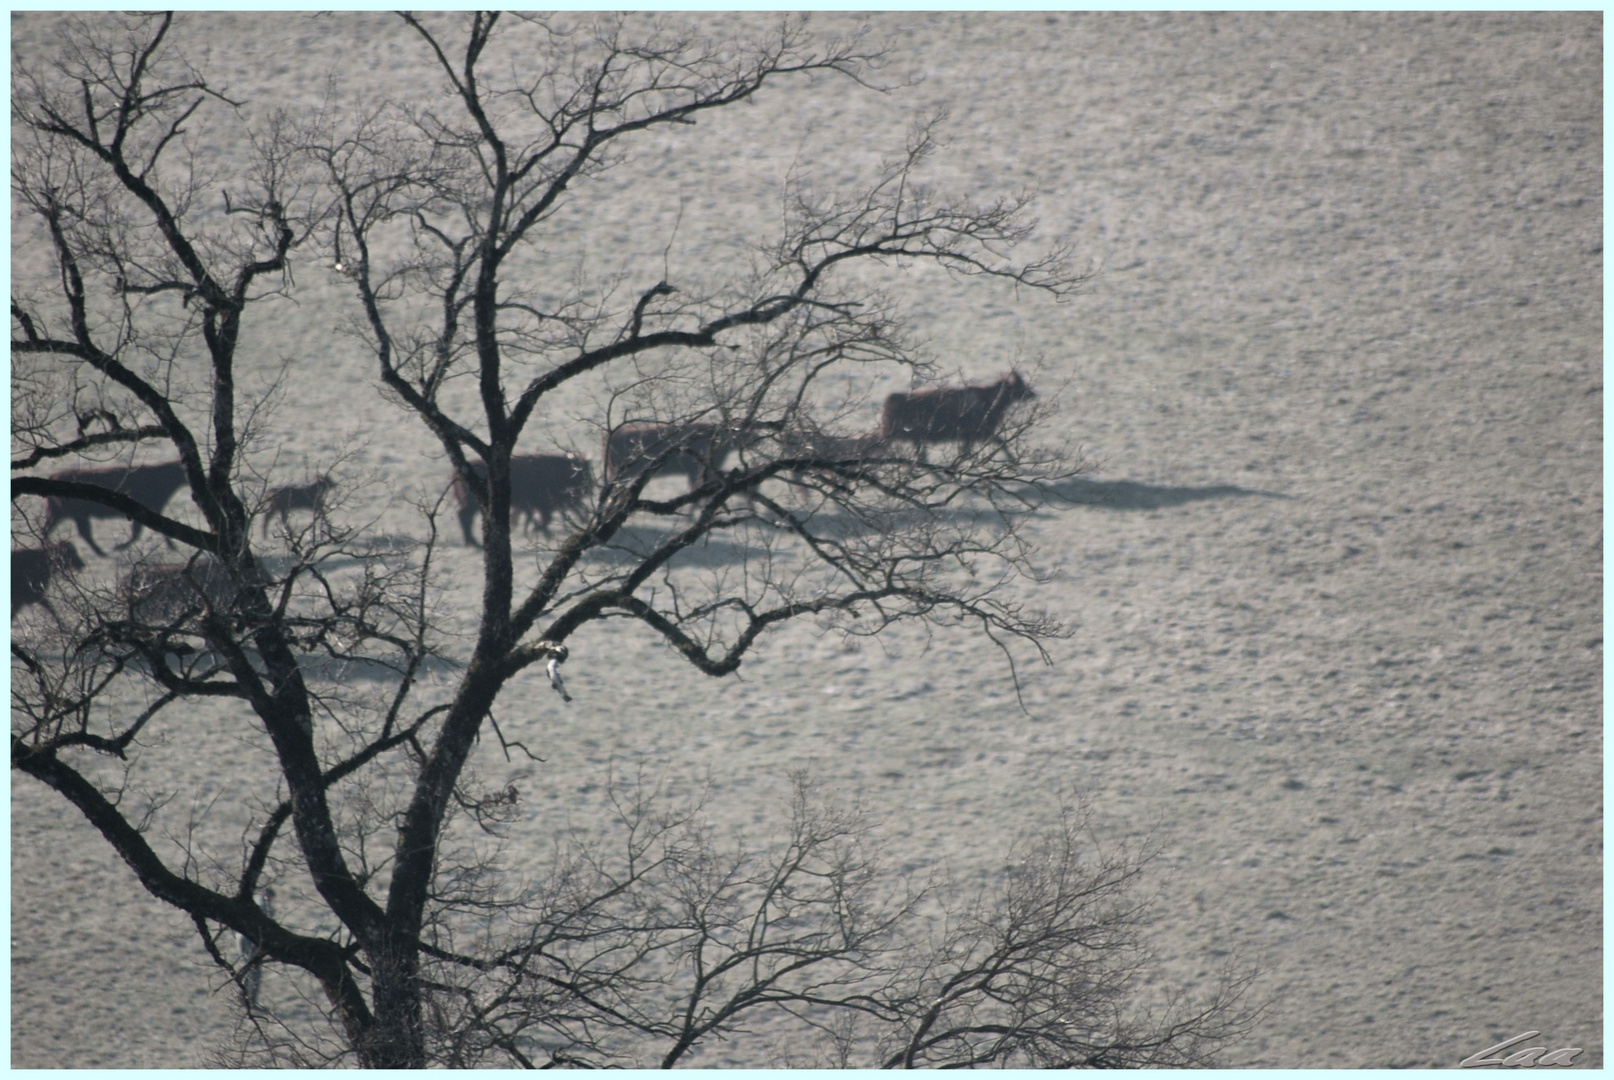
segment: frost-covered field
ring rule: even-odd
[[[767,238],[782,180],[797,160],[814,160],[821,184],[865,179],[918,115],[946,103],[952,142],[936,178],[980,197],[1027,188],[1039,193],[1043,232],[1104,266],[1091,291],[1062,306],[925,277],[906,290],[910,313],[945,370],[982,380],[1017,364],[1062,407],[1057,425],[1100,463],[1082,506],[1038,519],[1039,562],[1062,576],[1037,597],[1078,629],[1047,668],[1024,662],[1022,713],[1001,656],[972,636],[898,634],[856,652],[804,625],[776,634],[736,678],[712,682],[636,631],[593,629],[573,638],[566,707],[536,681],[499,714],[505,733],[545,748],[541,767],[482,752],[481,778],[520,786],[526,812],[509,845],[517,862],[567,820],[587,829],[603,810],[607,769],[638,763],[688,789],[709,778],[718,823],[766,829],[799,767],[882,816],[898,864],[988,872],[1018,828],[1045,822],[1061,790],[1090,794],[1106,836],[1156,839],[1157,944],[1166,978],[1192,985],[1232,952],[1260,965],[1271,1013],[1226,1062],[1258,1067],[1443,1066],[1527,1029],[1601,1064],[1602,17],[1598,14],[1120,15],[882,15],[898,71],[924,80],[886,97],[825,82],[651,141],[557,226],[556,250],[588,253],[588,271],[659,273],[673,220],[690,275],[738,258],[734,240]],[[12,777],[12,1065],[26,1067],[196,1065],[229,1031],[228,995],[185,918],[141,894],[130,873],[64,803]],[[261,379],[293,360],[283,402],[267,424],[262,463],[290,481],[346,452],[352,514],[380,535],[413,527],[404,498],[441,492],[447,470],[426,432],[381,398],[358,343],[332,332],[347,316],[342,282],[309,256],[297,269],[299,305],[250,330]],[[210,71],[250,100],[310,103],[333,66],[378,87],[420,79],[421,49],[383,15],[190,15],[188,33],[211,46]],[[231,748],[264,737],[227,712],[196,709],[142,757],[230,836],[274,781],[235,769]],[[558,401],[534,441],[596,452],[582,397]],[[13,51],[24,57],[50,47],[56,15],[13,15]],[[474,553],[446,548],[447,605],[477,592]],[[14,216],[16,273],[43,265]],[[746,1048],[730,1044],[691,1064],[743,1064]],[[295,1006],[271,974],[264,998]],[[710,16],[717,33],[746,19]]]

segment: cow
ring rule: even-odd
[[[942,387],[889,395],[882,410],[879,437],[884,441],[906,440],[913,443],[922,461],[925,443],[953,441],[960,443],[962,452],[967,455],[972,444],[997,437],[1005,414],[1012,404],[1036,396],[1017,370],[990,384],[955,387]]]
[[[120,594],[129,611],[131,620],[148,625],[175,625],[209,608],[220,614],[231,612],[238,606],[243,596],[243,588],[237,584],[228,567],[212,556],[201,555],[186,563],[135,566],[120,585]]]
[[[510,460],[510,495],[512,512],[525,512],[524,528],[531,529],[536,514],[540,530],[547,535],[552,515],[566,509],[582,509],[594,486],[592,471],[588,460],[571,454],[514,455]],[[457,473],[454,478],[452,490],[458,506],[458,515],[466,545],[479,547],[471,532],[471,519],[483,509],[479,489],[486,476],[484,464],[473,463],[471,467],[480,482],[475,486],[468,485]]]
[[[269,493],[263,508],[262,535],[267,536],[272,515],[278,514],[283,529],[288,525],[288,512],[294,509],[308,509],[316,515],[322,513],[325,494],[334,487],[334,482],[325,474],[308,484],[284,486],[273,490]]]
[[[793,478],[799,481],[813,468],[822,469],[832,464],[841,465],[863,462],[879,453],[885,444],[877,432],[854,436],[838,436],[822,432],[798,431],[784,433],[780,438],[781,457],[786,459],[801,458],[811,459],[815,464],[804,468],[791,468],[789,472]]]
[[[654,475],[682,474],[686,477],[689,491],[697,490],[719,471],[729,453],[754,446],[779,426],[777,422],[758,422],[741,425],[727,425],[705,422],[624,424],[611,431],[605,439],[603,451],[605,482],[609,484],[623,478],[636,479],[658,458],[666,455]]]
[[[84,565],[73,543],[64,540],[41,548],[31,549],[16,549],[12,550],[11,591],[11,614],[13,619],[23,607],[36,604],[43,606],[55,616],[56,612],[47,599],[45,589],[54,576],[60,574],[71,574],[84,569]]]
[[[175,492],[186,481],[182,461],[175,460],[154,465],[65,470],[52,474],[49,479],[98,485],[128,496],[154,512],[160,512]],[[76,498],[53,496],[47,498],[43,534],[47,538],[56,526],[66,520],[74,520],[79,534],[96,554],[105,557],[106,553],[95,543],[90,526],[90,519],[124,517],[121,512],[101,503]],[[132,531],[129,540],[113,548],[120,551],[136,542],[144,529],[140,521],[131,521]]]

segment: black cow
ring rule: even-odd
[[[607,484],[622,478],[635,479],[658,458],[667,455],[654,475],[683,474],[690,490],[694,491],[720,470],[729,453],[756,445],[779,425],[775,422],[759,422],[743,426],[723,425],[704,421],[679,424],[625,424],[610,432],[604,443],[604,475]]]
[[[809,458],[816,464],[807,469],[793,468],[789,470],[794,479],[800,480],[810,468],[842,463],[860,463],[879,453],[885,444],[877,432],[854,436],[837,436],[820,432],[792,431],[780,436],[781,458]]]
[[[185,563],[135,566],[121,584],[120,593],[133,621],[146,624],[171,626],[208,608],[221,615],[233,611],[240,603],[244,589],[238,585],[225,565],[211,556],[204,555]],[[260,584],[267,581],[259,575]]]
[[[889,395],[883,407],[879,435],[883,441],[905,440],[913,443],[922,457],[925,443],[952,441],[960,443],[962,451],[967,454],[972,444],[996,437],[1008,408],[1018,401],[1035,398],[1035,394],[1016,370],[992,384],[957,387],[942,387]]]
[[[513,455],[510,461],[511,512],[525,512],[524,528],[530,529],[536,514],[540,530],[548,535],[551,516],[566,509],[582,509],[594,486],[592,471],[587,460],[571,454]],[[466,544],[479,547],[471,532],[471,520],[482,508],[478,486],[470,487],[456,474],[452,489],[459,508],[459,519]],[[473,463],[472,468],[480,481],[485,481],[485,465]]]
[[[93,484],[119,492],[134,499],[154,512],[160,512],[174,493],[185,481],[184,467],[179,460],[159,464],[133,467],[118,466],[101,468],[64,470],[53,474],[48,479]],[[52,496],[48,498],[43,532],[47,538],[57,525],[66,520],[74,521],[80,535],[98,556],[107,554],[96,544],[91,531],[90,519],[124,517],[122,513],[103,504],[82,499]],[[132,531],[128,541],[114,547],[121,550],[133,544],[143,532],[143,524],[131,520]]]
[[[54,575],[75,573],[85,567],[73,544],[66,540],[35,549],[14,549],[11,554],[12,561],[11,580],[11,614],[14,619],[19,610],[26,606],[37,604],[56,614],[46,597],[45,590]]]
[[[268,494],[263,510],[262,533],[267,537],[271,515],[278,514],[283,528],[288,525],[288,512],[294,509],[308,509],[317,515],[322,512],[324,496],[335,484],[328,476],[322,475],[311,483],[303,485],[290,485],[275,489]]]

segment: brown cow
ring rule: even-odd
[[[530,530],[536,513],[540,530],[548,535],[551,516],[565,509],[582,509],[594,486],[592,471],[587,460],[571,454],[513,455],[510,461],[511,512],[523,511],[525,515],[524,528]],[[471,520],[483,509],[477,487],[468,487],[460,476],[455,475],[452,489],[459,508],[459,519],[466,544],[479,547],[471,532]],[[480,481],[486,477],[485,465],[473,463],[472,468]]]
[[[172,626],[200,614],[208,607],[218,614],[228,613],[239,605],[243,592],[227,567],[212,556],[201,555],[186,563],[146,565],[133,568],[121,584],[120,594],[128,608],[132,620],[140,623]]]
[[[178,460],[158,464],[132,467],[118,466],[101,468],[64,470],[51,475],[49,479],[99,485],[130,497],[154,512],[160,512],[174,493],[185,481],[184,465]],[[43,533],[47,538],[57,525],[66,520],[74,521],[81,536],[95,553],[104,557],[106,553],[95,543],[89,521],[94,518],[115,518],[124,516],[121,512],[103,504],[83,499],[52,496],[48,498]],[[143,524],[131,520],[132,530],[130,539],[113,550],[121,550],[133,544],[143,532]]]
[[[317,516],[322,512],[325,493],[334,487],[334,482],[325,474],[311,483],[303,485],[290,485],[274,489],[268,495],[263,509],[262,534],[267,537],[271,515],[278,514],[283,528],[287,527],[289,511],[295,509],[309,509]]]
[[[16,549],[12,550],[11,591],[11,614],[14,619],[21,608],[35,604],[43,606],[53,615],[57,614],[45,595],[46,587],[56,574],[71,574],[83,569],[84,565],[72,542],[66,540],[35,549]]]
[[[682,474],[686,477],[689,490],[697,490],[719,471],[730,453],[756,445],[778,426],[775,421],[729,426],[706,422],[692,422],[679,424],[623,424],[608,434],[604,444],[604,474],[607,485],[623,477],[637,479],[658,457],[663,459],[654,475]]]
[[[1008,408],[1015,403],[1036,396],[1017,370],[1012,372],[992,384],[957,387],[939,387],[907,393],[894,393],[888,396],[882,411],[879,435],[883,441],[905,440],[913,443],[922,458],[925,443],[953,441],[960,443],[962,452],[967,454],[972,444],[996,437]]]
[[[814,464],[804,468],[793,468],[789,470],[792,477],[799,480],[812,468],[825,468],[829,466],[860,463],[876,455],[885,444],[877,432],[847,437],[820,432],[792,431],[780,436],[780,457],[788,459],[797,458],[810,459]]]

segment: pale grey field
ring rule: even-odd
[[[881,815],[898,865],[987,873],[1017,829],[1046,821],[1061,790],[1088,793],[1107,837],[1154,840],[1161,979],[1195,986],[1230,953],[1258,965],[1270,1013],[1225,1062],[1246,1067],[1442,1067],[1524,1030],[1602,1064],[1602,18],[1599,14],[881,15],[900,71],[924,81],[886,97],[827,82],[646,142],[624,170],[586,191],[553,243],[597,271],[656,275],[681,200],[680,252],[691,277],[719,271],[739,238],[765,239],[791,163],[810,160],[821,183],[855,184],[900,143],[911,117],[947,104],[951,142],[937,181],[982,197],[1026,187],[1038,193],[1044,238],[1070,241],[1102,271],[1087,293],[1064,305],[923,277],[898,288],[943,369],[977,380],[1019,364],[1061,408],[1056,428],[1099,462],[1085,505],[1038,519],[1039,563],[1061,577],[1035,595],[1077,629],[1046,668],[1022,661],[1026,715],[1000,655],[971,636],[899,634],[855,653],[807,625],[776,634],[734,680],[706,680],[642,633],[595,629],[573,638],[567,707],[535,681],[500,714],[505,729],[544,747],[545,765],[509,765],[489,747],[476,761],[486,781],[520,785],[528,815],[511,836],[516,863],[562,821],[593,827],[608,768],[642,763],[686,790],[709,777],[718,822],[766,828],[798,767]],[[228,994],[184,917],[141,894],[131,874],[63,802],[19,776],[12,779],[12,1065],[20,1067],[195,1066],[229,1033]],[[300,305],[253,329],[261,373],[295,361],[261,458],[292,480],[352,449],[338,474],[367,479],[346,510],[381,533],[411,527],[403,496],[440,492],[447,471],[426,432],[380,398],[358,344],[331,332],[346,316],[342,283],[309,256],[297,270]],[[251,100],[310,102],[332,66],[369,92],[418,78],[421,51],[383,16],[192,15],[188,32],[212,46],[210,70]],[[235,714],[196,709],[143,753],[145,784],[177,787],[173,821],[211,799],[213,838],[225,853],[274,778],[241,773],[237,751],[264,738]],[[596,452],[577,396],[556,403],[534,440]],[[446,550],[447,604],[475,595],[478,563],[457,543]],[[14,15],[13,51],[25,57],[51,45],[55,16]],[[42,265],[13,216],[16,273]],[[760,1063],[730,1043],[692,1065]],[[269,977],[265,999],[295,1009],[295,988]],[[709,16],[717,32],[755,19]]]

